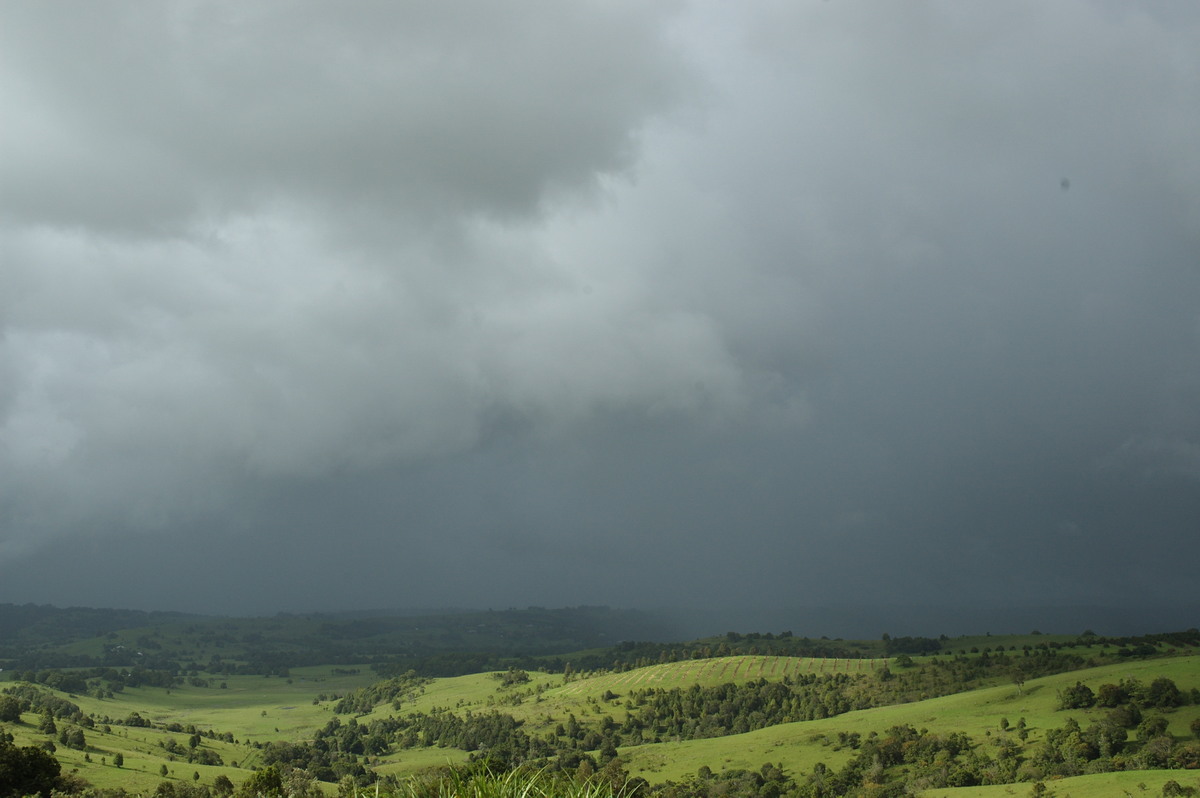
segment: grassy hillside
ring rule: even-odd
[[[1058,690],[1080,681],[1098,688],[1101,684],[1131,677],[1147,682],[1162,675],[1189,689],[1200,688],[1200,655],[1170,659],[1132,662],[1046,677],[1026,683],[1020,691],[1010,683],[913,703],[856,711],[828,719],[781,725],[745,734],[711,739],[641,746],[620,751],[631,772],[652,782],[684,779],[706,765],[715,771],[731,769],[756,769],[769,760],[794,772],[809,771],[817,761],[838,767],[851,757],[852,751],[838,744],[838,733],[867,735],[905,724],[939,733],[963,732],[985,744],[989,739],[1014,736],[1001,731],[1001,720],[1008,719],[1012,725],[1024,717],[1030,733],[1022,748],[1031,752],[1045,737],[1045,730],[1062,726],[1070,716],[1084,725],[1104,714],[1100,709],[1058,711]],[[1170,712],[1170,733],[1181,739],[1191,736],[1189,724],[1200,715],[1200,706],[1192,705]]]
[[[1048,798],[1121,798],[1126,795],[1135,798],[1156,798],[1164,794],[1163,786],[1172,781],[1184,787],[1189,787],[1200,794],[1200,777],[1193,771],[1177,771],[1150,770],[1128,772],[1095,774],[1042,781],[1046,789],[1044,795]],[[921,793],[920,798],[1006,798],[1030,796],[1034,788],[1032,784],[1016,784],[937,789],[927,790]]]
[[[86,750],[75,750],[59,744],[55,753],[66,771],[74,770],[98,787],[121,787],[138,790],[151,790],[162,780],[161,769],[166,765],[170,777],[191,781],[192,774],[199,771],[202,783],[209,783],[220,773],[239,785],[261,761],[261,753],[252,743],[283,739],[307,739],[332,716],[330,701],[313,704],[318,693],[343,694],[373,682],[378,677],[366,670],[351,674],[332,666],[297,669],[293,677],[237,676],[214,678],[211,687],[201,688],[188,685],[167,689],[155,687],[128,688],[108,699],[49,691],[77,705],[95,725],[82,728],[87,742]],[[204,736],[199,747],[215,751],[226,765],[216,766],[188,763],[163,748],[172,742],[186,751],[192,731],[168,731],[172,726],[232,736],[236,743]],[[19,724],[6,724],[18,745],[36,745],[57,737],[39,732],[40,714],[24,713]],[[135,712],[153,726],[131,727],[121,724]],[[111,763],[117,752],[125,758],[121,769]],[[57,720],[59,730],[77,724]]]
[[[734,636],[662,650],[663,663],[586,672],[512,669],[430,679],[410,675],[395,680],[400,690],[366,709],[346,710],[341,702],[381,680],[365,663],[288,668],[286,676],[231,674],[197,669],[179,672],[169,686],[138,685],[105,690],[106,677],[88,678],[86,693],[47,689],[47,672],[36,674],[43,684],[23,687],[78,707],[55,718],[56,730],[47,734],[42,710],[27,711],[6,727],[18,746],[55,744],[58,761],[96,786],[151,791],[165,778],[180,785],[209,785],[222,774],[238,785],[271,761],[284,765],[315,745],[338,753],[324,768],[328,792],[342,773],[398,777],[481,758],[538,763],[646,779],[651,784],[688,783],[689,794],[758,794],[746,790],[767,763],[801,790],[815,770],[840,771],[897,727],[941,739],[965,734],[975,751],[993,758],[1006,746],[1027,766],[1057,730],[1073,719],[1083,729],[1105,720],[1109,708],[1059,709],[1062,693],[1080,683],[1099,693],[1102,685],[1171,679],[1187,699],[1183,706],[1143,710],[1147,718],[1164,717],[1168,736],[1177,746],[1193,736],[1192,725],[1200,715],[1200,647],[1169,640],[1121,641],[1039,635],[947,639],[938,653],[863,657],[895,643],[835,641],[841,650],[858,652],[855,657],[807,657],[759,655],[703,656],[723,645],[765,647],[777,641]],[[1189,785],[1190,771],[1142,770],[1045,781],[1059,795],[1101,795],[1106,788],[1157,795],[1167,780]],[[759,723],[770,707],[735,717],[731,727],[702,727],[754,691],[802,705],[824,690],[837,700],[815,706],[814,720],[778,723],[737,734],[737,723]],[[202,636],[192,622],[174,619],[152,628],[106,631],[101,647],[160,640],[164,648],[201,655],[208,650],[185,647]],[[471,746],[459,747],[455,737],[427,737],[453,717],[459,725],[490,719],[513,730],[513,737],[479,737]],[[1026,795],[1032,785],[1025,783],[922,792],[930,796]],[[675,732],[669,702],[689,698],[702,701],[708,690],[717,697]],[[61,736],[78,728],[87,740],[82,750],[69,747]],[[93,638],[68,644],[82,656],[98,643]],[[1128,751],[1143,745],[1130,727]],[[563,653],[559,659],[580,662],[587,657]],[[742,777],[736,789],[720,779]],[[892,776],[914,766],[896,765]]]

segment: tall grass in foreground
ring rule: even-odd
[[[503,773],[494,773],[485,769],[456,770],[413,776],[393,788],[370,788],[357,791],[357,798],[622,798],[623,792],[606,783],[576,780],[542,771],[515,770]]]

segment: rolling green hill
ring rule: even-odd
[[[432,768],[459,767],[476,760],[501,769],[523,765],[620,784],[628,778],[663,796],[803,796],[916,794],[949,798],[1028,794],[1040,782],[1054,795],[1158,795],[1167,783],[1200,787],[1200,708],[1200,636],[1193,632],[1134,639],[1037,635],[894,641],[809,641],[802,638],[733,635],[682,644],[626,644],[525,657],[500,669],[439,678],[401,670],[397,661],[288,666],[282,676],[206,670],[206,663],[238,661],[250,652],[235,641],[260,634],[274,646],[315,634],[312,618],[262,623],[227,621],[219,635],[192,619],[171,619],[42,646],[69,657],[97,657],[117,645],[198,658],[187,667],[93,667],[6,671],[5,698],[22,703],[18,721],[0,722],[16,746],[50,747],[63,769],[98,787],[150,793],[166,779],[181,797],[228,779],[235,787],[269,766],[298,778],[316,778],[327,793],[380,780],[383,787]],[[773,646],[810,650],[827,645],[846,656],[779,656]],[[380,642],[397,619],[346,636]],[[580,671],[569,663],[603,662],[613,666]],[[548,651],[561,627],[550,625],[543,640]],[[753,647],[769,653],[719,653]],[[434,640],[444,632],[423,629]]]

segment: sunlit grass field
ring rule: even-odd
[[[1030,734],[1025,746],[1029,749],[1043,739],[1047,729],[1060,727],[1072,716],[1084,727],[1108,711],[1101,709],[1058,711],[1058,691],[1080,681],[1092,687],[1130,677],[1147,683],[1160,676],[1173,679],[1181,689],[1200,688],[1200,655],[1168,659],[1129,662],[1031,680],[1019,688],[1009,683],[912,703],[856,711],[825,719],[775,726],[740,735],[626,748],[619,751],[630,771],[651,781],[678,780],[695,774],[703,764],[714,770],[757,768],[769,760],[792,772],[809,771],[817,760],[836,768],[854,755],[852,750],[835,751],[837,732],[867,734],[904,724],[942,734],[960,731],[985,744],[989,737],[1002,735],[1001,720],[1006,718],[1012,725],[1024,717]],[[1191,705],[1167,713],[1170,732],[1178,738],[1191,737],[1189,723],[1200,714],[1200,706]]]
[[[1057,798],[1122,798],[1127,795],[1136,798],[1158,798],[1162,793],[1163,785],[1172,780],[1184,787],[1190,786],[1200,792],[1200,778],[1195,771],[1179,770],[1150,770],[1086,775],[1043,782],[1049,791],[1045,795]],[[1032,794],[1033,785],[1029,783],[923,790],[919,798],[1023,798]]]

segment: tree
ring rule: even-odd
[[[119,768],[123,767],[124,762],[124,758],[122,752],[116,752],[113,757],[113,763],[115,767]]]
[[[1110,708],[1114,708],[1129,701],[1130,697],[1127,690],[1123,686],[1110,683],[1105,683],[1100,686],[1097,693],[1097,705],[1103,707]]]
[[[1169,780],[1162,785],[1161,795],[1165,798],[1171,798],[1175,796],[1190,796],[1195,795],[1195,788],[1183,786],[1174,780]]]
[[[1025,673],[1019,668],[1014,668],[1010,673],[1011,682],[1018,688],[1018,694],[1023,694],[1023,686],[1025,682]]]
[[[242,784],[241,788],[236,793],[239,798],[276,798],[282,795],[283,791],[282,779],[278,770],[273,764],[256,772]]]
[[[72,727],[62,731],[59,737],[59,742],[67,747],[83,751],[86,747],[86,739],[82,730],[77,727]]]
[[[1064,689],[1059,692],[1059,709],[1079,709],[1088,708],[1094,705],[1096,700],[1094,692],[1087,686],[1077,681],[1075,685]]]
[[[1165,734],[1169,725],[1167,719],[1162,716],[1153,716],[1145,719],[1137,728],[1137,736],[1140,741],[1146,742],[1155,737],[1160,736]]]
[[[35,746],[15,747],[7,736],[0,736],[0,798],[15,798],[36,794],[48,798],[57,785],[61,774],[61,767],[57,759],[51,754]]]
[[[0,722],[19,723],[21,718],[21,705],[19,701],[11,696],[4,695],[0,697]]]
[[[1176,685],[1170,678],[1160,677],[1153,680],[1145,692],[1145,700],[1147,705],[1160,708],[1178,707],[1184,703],[1183,695]]]

